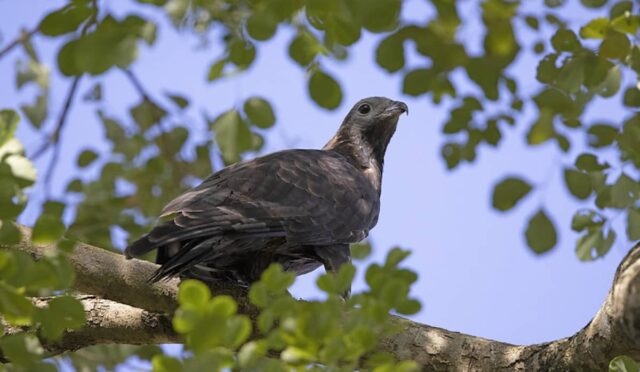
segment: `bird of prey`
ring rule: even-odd
[[[381,183],[385,152],[396,127],[400,114],[408,112],[407,104],[382,97],[371,97],[360,100],[349,112],[333,138],[320,150],[301,149],[280,151],[229,166],[209,176],[198,186],[177,197],[162,210],[159,223],[148,233],[125,249],[126,258],[137,257],[157,248],[156,262],[161,265],[151,280],[173,277],[196,278],[204,281],[231,280],[247,285],[259,279],[263,271],[272,263],[277,262],[287,271],[299,275],[307,273],[323,265],[328,272],[336,272],[342,264],[350,261],[349,244],[361,241],[377,223],[380,207]]]

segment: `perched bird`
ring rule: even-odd
[[[381,182],[385,151],[395,130],[400,114],[408,112],[407,104],[381,97],[371,97],[359,101],[349,112],[334,137],[320,150],[286,150],[234,164],[211,175],[198,186],[177,197],[163,209],[159,223],[148,233],[126,248],[125,255],[129,258],[142,255],[154,249],[158,249],[156,261],[161,266],[150,280],[157,280],[175,276],[195,278],[205,281],[220,280],[233,280],[247,285],[259,279],[262,272],[273,262],[280,263],[285,270],[299,275],[307,273],[323,265],[328,272],[335,272],[343,264],[350,261],[349,244],[361,241],[377,223],[380,207]]]

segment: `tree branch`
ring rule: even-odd
[[[403,332],[380,341],[379,350],[391,353],[401,360],[414,359],[426,370],[444,371],[459,370],[487,370],[498,371],[531,370],[563,371],[572,370],[603,370],[613,357],[624,354],[640,360],[640,259],[640,243],[630,251],[618,269],[610,292],[600,310],[589,324],[573,336],[548,343],[518,346],[429,326],[398,317],[393,320],[402,326]],[[101,300],[91,297],[86,300],[85,309],[98,303],[107,305],[101,316],[105,323],[89,326],[79,331],[69,332],[60,344],[60,349],[68,348],[73,349],[98,343],[118,342],[125,343],[152,343],[175,342],[173,331],[142,320],[145,309],[151,312],[170,312],[176,308],[177,280],[151,284],[146,281],[158,265],[138,260],[127,260],[118,254],[80,243],[70,256],[77,275],[74,289],[111,300]],[[238,300],[239,310],[255,319],[256,314],[249,305],[245,292],[242,288],[213,285],[213,294],[226,293]],[[54,247],[31,244],[29,228],[21,227],[23,241],[17,248],[28,252],[37,259]],[[119,314],[133,314],[130,319],[137,319],[134,331],[120,325]],[[132,305],[116,304],[111,301]]]
[[[39,31],[37,27],[29,31],[22,29],[19,36],[0,50],[0,59],[6,55],[17,46],[29,40],[35,33]]]
[[[180,338],[173,330],[170,316],[160,313],[156,313],[90,295],[76,297],[84,306],[87,324],[81,329],[66,332],[60,340],[53,342],[40,337],[41,343],[50,356],[69,351],[74,351],[89,345],[114,343],[127,344],[174,343],[180,342]],[[11,326],[5,326],[5,335],[9,335],[24,332],[26,328]],[[34,299],[35,305],[44,308],[53,297]]]

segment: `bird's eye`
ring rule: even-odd
[[[369,104],[363,104],[358,108],[358,112],[362,114],[366,114],[370,112],[371,108]]]

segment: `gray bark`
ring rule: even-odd
[[[603,305],[591,322],[572,336],[547,343],[519,346],[455,332],[414,322],[396,316],[392,320],[402,325],[403,331],[380,342],[379,349],[391,353],[401,360],[413,359],[428,371],[596,371],[606,369],[609,361],[619,355],[627,355],[635,359],[640,359],[640,244],[637,244],[621,263],[614,278],[612,287]],[[139,260],[126,260],[123,256],[85,244],[79,244],[69,256],[77,273],[74,289],[93,296],[81,296],[88,318],[88,325],[81,330],[68,332],[58,344],[46,346],[51,352],[60,352],[100,343],[126,343],[133,344],[172,343],[179,340],[171,328],[168,316],[176,307],[177,280],[151,284],[146,281],[158,265]],[[213,294],[229,294],[238,301],[240,311],[255,319],[257,312],[250,306],[244,289],[225,286],[213,286]],[[21,227],[23,242],[14,248],[26,251],[37,259],[53,248],[31,244],[29,228]]]

